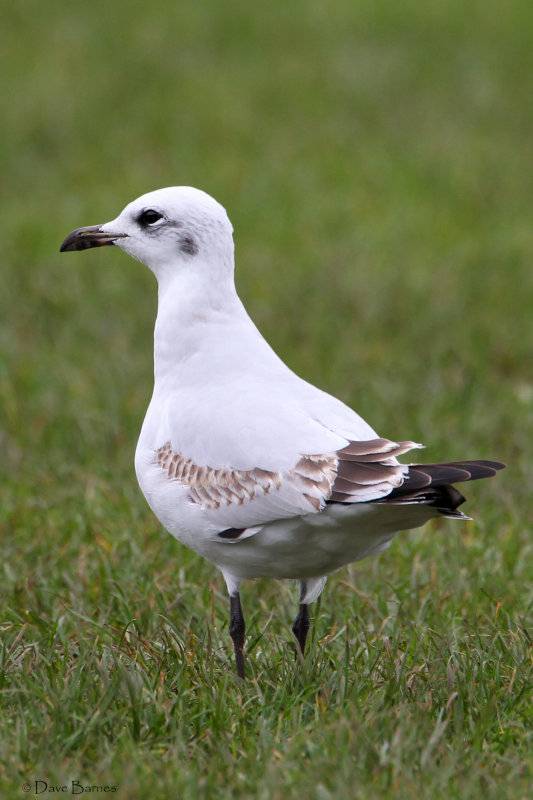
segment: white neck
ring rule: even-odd
[[[217,276],[217,280],[208,280],[208,272],[201,277],[201,272],[180,270],[173,280],[159,280],[158,311],[154,334],[154,374],[156,387],[176,388],[180,385],[206,381],[213,372],[221,373],[231,368],[232,363],[248,361],[252,352],[257,353],[257,348],[270,351],[277,360],[249,317],[236,292],[232,272]]]

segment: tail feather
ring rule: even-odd
[[[437,486],[493,477],[497,471],[504,468],[505,464],[495,461],[480,461],[465,461],[444,463],[410,465],[403,484],[391,493],[409,491],[426,486]]]
[[[422,504],[432,506],[447,517],[468,519],[458,508],[466,499],[452,484],[491,477],[506,466],[503,462],[493,461],[476,460],[457,462],[430,464],[411,465],[402,485],[393,489],[388,495],[373,502],[384,504]]]

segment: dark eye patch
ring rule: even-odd
[[[153,209],[146,209],[139,215],[137,220],[141,227],[147,227],[154,224],[158,221],[164,217],[157,211]]]
[[[196,255],[198,251],[198,247],[193,237],[189,235],[182,235],[179,240],[180,250],[188,255],[192,256]]]

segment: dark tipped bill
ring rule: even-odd
[[[102,231],[100,225],[81,227],[73,231],[67,236],[61,245],[60,252],[85,250],[86,249],[101,246],[114,245],[116,240],[120,238],[125,238],[128,234],[112,234]]]

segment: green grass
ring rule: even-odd
[[[111,796],[130,798],[414,798],[529,799],[532,781],[531,624],[533,564],[531,497],[533,398],[533,171],[531,165],[533,74],[531,2],[437,0],[264,3],[82,1],[3,4],[0,49],[2,72],[2,266],[0,367],[2,602],[0,778],[2,798],[34,796],[35,782],[119,787]],[[294,661],[290,622],[296,610],[296,588],[263,580],[243,588],[250,679],[243,689],[234,681],[225,590],[217,572],[162,531],[137,489],[132,463],[137,434],[151,390],[151,341],[157,292],[151,274],[117,250],[60,257],[58,245],[72,228],[109,219],[144,190],[187,183],[208,190],[227,207],[236,230],[239,293],[267,338],[298,373],[348,401],[385,436],[425,441],[427,460],[473,457],[501,458],[511,466],[494,480],[468,486],[470,523],[439,523],[397,538],[389,553],[346,569],[332,578],[313,614],[312,643],[304,665]]]

